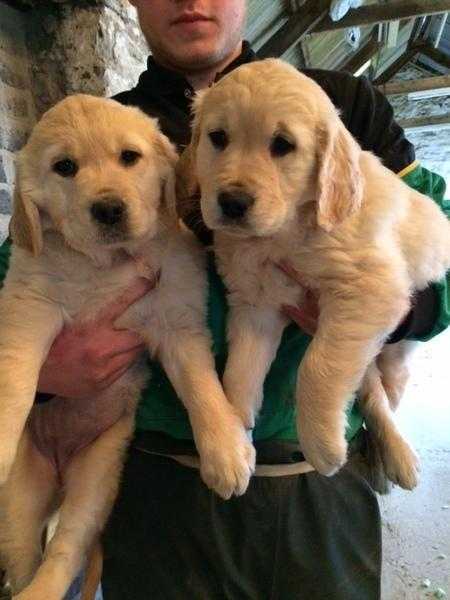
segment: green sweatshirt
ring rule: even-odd
[[[292,324],[285,331],[275,360],[265,381],[263,406],[255,426],[254,440],[273,439],[291,441],[296,441],[295,396],[296,376],[299,364],[307,348],[311,338],[303,333],[296,325]],[[192,432],[186,411],[178,398],[170,382],[157,362],[149,363],[151,370],[151,376],[141,399],[136,416],[136,426],[138,430],[159,431],[179,439],[192,439]],[[227,313],[226,292],[223,284],[216,272],[212,256],[210,256],[209,265],[208,323],[213,337],[213,347],[218,373],[222,375],[226,359],[226,317]],[[444,200],[445,184],[443,178],[415,164],[400,174],[408,185],[434,199],[450,217],[450,202]],[[439,299],[439,309],[433,329],[422,338],[424,342],[442,331],[450,324],[450,282],[448,277],[434,286]],[[362,426],[362,418],[354,399],[349,398],[347,438],[351,439]],[[4,279],[8,266],[11,242],[7,241],[0,248],[0,280]]]

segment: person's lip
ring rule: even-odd
[[[181,15],[172,21],[172,24],[191,23],[193,23],[199,21],[208,21],[212,20],[205,16],[200,13],[194,13],[196,12],[192,13],[185,13]]]

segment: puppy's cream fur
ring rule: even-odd
[[[0,558],[18,600],[61,600],[87,552],[100,533],[116,495],[124,450],[133,431],[135,407],[147,376],[144,364],[137,364],[97,397],[83,402],[92,422],[106,414],[109,427],[68,461],[62,470],[56,470],[34,445],[26,424],[37,408],[32,409],[39,372],[52,343],[65,324],[95,320],[97,314],[139,276],[157,279],[155,288],[127,311],[115,326],[135,330],[145,339],[151,354],[161,362],[188,411],[200,457],[202,475],[206,483],[224,497],[245,492],[254,462],[254,453],[241,422],[226,399],[215,371],[210,338],[206,325],[206,272],[203,252],[191,233],[180,226],[175,214],[173,176],[176,152],[152,120],[135,108],[124,107],[114,101],[79,95],[67,98],[43,116],[20,155],[11,233],[14,241],[9,271],[0,298]],[[120,228],[98,223],[91,213],[92,203],[118,201],[123,201],[127,217]],[[49,517],[59,509],[59,522],[42,558],[41,535]],[[64,403],[66,420],[76,430],[81,401],[60,398],[57,402]],[[63,177],[54,171],[55,163],[68,157],[79,165],[75,176]],[[125,149],[139,153],[135,164],[125,164],[120,156]]]
[[[315,82],[279,60],[265,60],[240,67],[196,99],[192,143],[178,165],[178,190],[181,198],[191,197],[198,184],[201,191],[201,208],[206,225],[214,231],[215,248],[220,271],[226,283],[232,308],[228,324],[229,358],[224,377],[225,395],[239,412],[246,427],[252,428],[262,401],[263,382],[287,322],[279,308],[301,302],[301,291],[274,264],[284,259],[290,262],[308,286],[320,293],[320,317],[317,331],[299,369],[297,397],[299,441],[307,459],[321,474],[333,475],[346,461],[345,407],[352,394],[362,385],[362,406],[367,422],[381,441],[383,459],[388,476],[407,489],[416,485],[417,457],[394,425],[391,408],[401,394],[404,383],[404,345],[383,348],[383,343],[408,311],[411,294],[442,278],[450,265],[450,224],[433,201],[409,188],[371,153],[364,152],[345,128],[329,98]],[[253,199],[244,216],[228,218],[221,208],[220,194]],[[273,151],[274,139],[284,145],[285,153]],[[209,134],[219,131],[221,136],[216,144]]]

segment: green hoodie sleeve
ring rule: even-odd
[[[408,185],[419,192],[427,195],[436,202],[446,215],[450,219],[450,200],[445,199],[446,184],[444,178],[437,174],[432,172],[416,162],[399,174]],[[422,341],[427,341],[440,333],[448,327],[450,323],[450,270],[444,279],[429,288],[434,292],[435,304],[435,313],[434,324],[429,331],[420,335],[407,335],[407,339]]]

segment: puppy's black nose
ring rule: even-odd
[[[239,219],[243,217],[251,205],[255,202],[255,198],[243,191],[238,191],[234,192],[221,192],[218,197],[218,202],[225,216],[232,219]]]
[[[106,225],[115,225],[120,223],[124,219],[126,212],[126,205],[122,200],[114,199],[106,200],[108,199],[102,199],[104,200],[94,202],[90,209],[92,217],[99,223]]]

